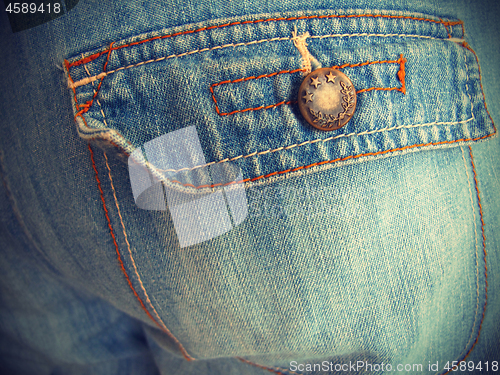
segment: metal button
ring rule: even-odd
[[[356,92],[352,83],[348,77],[343,73],[337,70],[330,68],[320,68],[310,73],[303,81],[299,89],[298,100],[300,111],[309,124],[320,130],[329,131],[338,129],[344,126],[352,117],[354,113],[356,105]]]

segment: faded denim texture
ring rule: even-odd
[[[421,373],[444,374],[446,361],[482,361],[484,369],[462,373],[486,373],[484,361],[500,361],[498,223],[500,209],[498,171],[499,143],[491,117],[498,122],[498,28],[490,22],[498,7],[453,1],[427,5],[412,1],[228,3],[106,4],[82,1],[69,12],[46,25],[12,34],[6,16],[2,14],[2,87],[1,168],[2,180],[0,347],[5,373],[38,374],[322,374],[339,372],[293,370],[291,363],[344,363],[363,361],[374,364],[423,364]],[[204,171],[228,164],[236,166],[247,204],[243,222],[232,216],[233,228],[209,239],[183,246],[172,207],[181,207],[186,196],[205,197],[215,190]],[[305,41],[313,67],[339,66],[358,90],[355,116],[344,128],[331,132],[316,131],[303,120],[296,104],[298,88],[309,67],[296,45]],[[184,165],[174,165],[175,179],[157,164],[170,210],[140,209],[134,196],[127,157],[161,136],[194,126],[203,155],[193,151]],[[238,187],[224,182],[226,196]],[[481,61],[482,85],[476,53]],[[438,362],[438,371],[427,367]]]

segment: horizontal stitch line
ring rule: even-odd
[[[95,76],[86,78],[78,81],[74,83],[74,87],[77,87],[88,84],[96,80],[117,72],[123,70],[155,62],[159,62],[167,59],[183,57],[188,55],[210,51],[224,48],[246,46],[263,43],[265,42],[282,41],[290,40],[290,37],[277,37],[275,38],[257,40],[249,42],[243,43],[232,43],[206,48],[194,50],[179,54],[173,54],[171,55],[149,60],[119,68],[107,72],[103,72]]]
[[[388,88],[376,87],[373,87],[369,88],[363,89],[356,91],[357,94],[367,92],[376,90],[377,91],[398,91],[403,92],[401,87],[392,87]]]
[[[277,107],[281,105],[288,104],[297,103],[297,101],[284,101],[274,104],[263,106],[246,108],[241,110],[235,110],[231,112],[221,112],[213,88],[223,84],[236,83],[245,81],[271,77],[281,74],[292,74],[298,72],[305,72],[304,68],[300,69],[290,70],[284,70],[268,74],[264,74],[257,76],[253,76],[231,80],[226,80],[213,84],[209,87],[217,114],[221,116],[227,116],[248,111],[265,110]],[[404,65],[406,60],[401,53],[399,60],[387,60],[369,61],[355,64],[347,63],[336,66],[332,66],[333,69],[342,69],[348,67],[358,67],[376,64],[395,63],[400,65],[400,69],[397,75],[402,84],[402,87],[381,88],[383,87],[374,87],[363,89],[356,91],[357,94],[375,90],[386,91],[399,91],[405,94],[406,90],[404,76]]]
[[[289,21],[311,19],[344,18],[378,18],[401,19],[407,19],[419,21],[430,22],[438,24],[442,24],[446,27],[448,25],[463,25],[463,21],[452,21],[435,20],[421,17],[405,16],[363,14],[361,15],[313,15],[309,16],[287,17],[272,18],[249,21],[240,21],[190,30],[150,38],[140,41],[134,42],[112,48],[116,50],[131,46],[137,45],[151,41],[189,34],[221,28],[239,25],[254,24],[265,22],[282,21]],[[108,49],[91,55],[68,64],[68,68],[90,62],[108,52]]]
[[[108,71],[109,72],[103,72],[95,76],[85,78],[75,82],[69,81],[67,85],[71,88],[75,88],[89,84],[108,75],[110,75],[119,71],[155,62],[159,62],[167,59],[183,57],[188,55],[210,51],[224,48],[245,46],[267,42],[292,40],[290,37],[279,37],[277,38],[265,39],[243,43],[232,43],[213,47],[194,50],[179,54],[175,54],[145,61]],[[348,36],[356,37],[360,36],[375,37],[395,37],[393,36],[406,37],[432,39],[444,41],[451,41],[448,39],[436,38],[432,37],[408,34],[364,34],[334,34],[323,36],[311,36],[311,38],[343,37]]]
[[[216,109],[217,113],[221,116],[227,116],[232,115],[238,113],[242,113],[250,111],[265,110],[277,107],[283,105],[295,104],[298,102],[296,101],[283,101],[281,102],[269,105],[250,108],[246,108],[241,110],[235,110],[231,112],[220,112],[220,111],[217,105],[216,104]]]
[[[333,66],[330,68],[337,69],[342,69],[348,67],[358,67],[375,64],[386,64],[395,63],[399,64],[401,63],[401,59],[397,59],[399,60],[385,60],[369,61],[361,63],[351,64],[352,63],[347,63],[340,65]]]
[[[232,115],[238,113],[242,113],[250,111],[265,110],[274,108],[283,105],[297,104],[297,101],[284,101],[270,105],[246,108],[241,110],[234,110],[230,112],[221,112],[215,99],[214,93],[211,86],[212,96],[216,106],[216,111],[218,115],[223,116],[227,116]],[[403,89],[399,87],[384,88],[378,87],[370,87],[372,88],[363,89],[356,91],[357,94],[375,90],[386,91],[398,91],[403,92]]]
[[[240,110],[235,110],[231,112],[221,112],[218,105],[213,88],[223,84],[243,82],[246,81],[272,77],[281,74],[292,74],[298,72],[302,72],[306,70],[302,69],[296,69],[294,70],[284,70],[277,72],[270,73],[257,76],[253,76],[231,80],[227,80],[223,81],[213,84],[209,87],[213,101],[214,101],[216,111],[218,115],[222,116],[226,116],[238,113],[241,113],[249,111],[264,110],[270,109],[282,105],[287,104],[297,103],[297,101],[284,101],[277,103],[269,105],[256,107],[247,108]]]
[[[458,142],[474,141],[486,138],[495,134],[493,133],[481,137],[475,138],[461,139],[450,141],[443,141],[434,143],[432,142],[424,144],[420,144],[410,145],[398,148],[375,152],[355,155],[351,155],[346,157],[323,161],[282,171],[278,171],[263,175],[253,178],[249,178],[238,181],[233,181],[228,183],[222,184],[205,185],[197,186],[190,184],[184,184],[176,180],[170,180],[170,182],[197,189],[227,186],[240,183],[253,182],[262,179],[271,177],[276,175],[280,175],[314,167],[346,160],[360,158],[360,157],[381,155],[387,153],[409,149],[416,147],[435,146],[445,144],[450,144]]]
[[[408,37],[425,39],[438,40],[449,41],[449,38],[440,38],[415,34],[387,34],[365,33],[355,33],[353,34],[332,34],[317,36],[312,36],[309,38],[319,39],[335,37],[361,37],[365,36],[370,37]],[[458,39],[457,37],[452,39]]]
[[[250,80],[265,78],[272,77],[281,74],[292,74],[298,72],[303,72],[306,70],[302,68],[298,69],[290,70],[284,70],[267,74],[265,74],[257,76],[253,76],[231,80],[227,80],[216,83],[210,86],[215,87],[223,84],[234,83],[242,82]]]
[[[266,78],[275,76],[281,74],[290,74],[298,72],[304,72],[305,70],[303,67],[298,69],[290,70],[284,70],[267,74],[263,74],[258,76],[253,76],[231,80],[227,80],[212,84],[211,86],[214,87],[224,84],[233,83],[237,83],[250,80]],[[395,63],[399,63],[402,61],[399,59],[397,60],[387,60],[369,61],[361,63],[351,64],[352,63],[347,63],[340,65],[333,66],[330,68],[337,69],[341,69],[347,67],[356,67],[374,64]]]
[[[396,130],[406,128],[411,128],[441,125],[453,125],[464,124],[474,119],[474,117],[469,118],[469,119],[458,122],[436,122],[420,124],[404,125],[390,127],[357,133],[342,134],[322,139],[316,139],[299,143],[258,152],[256,151],[246,155],[240,155],[236,157],[223,159],[217,162],[211,162],[201,165],[195,167],[178,169],[158,169],[159,171],[166,172],[175,172],[188,171],[213,165],[222,163],[235,161],[242,158],[246,159],[250,157],[258,156],[290,149],[297,147],[301,147],[305,145],[321,142],[325,143],[339,138],[355,136],[361,136]]]

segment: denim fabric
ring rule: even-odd
[[[66,63],[71,84],[75,86],[78,130],[84,139],[110,139],[128,152],[159,136],[189,126],[196,126],[207,162],[228,160],[237,163],[247,180],[325,160],[337,160],[336,164],[357,157],[414,147],[445,145],[461,140],[479,139],[495,132],[483,105],[476,60],[473,53],[460,45],[464,32],[459,21],[405,12],[383,12],[364,9],[357,11],[323,11],[268,14],[211,21],[140,35],[69,59]],[[352,121],[340,131],[333,133],[314,132],[307,126],[294,105],[280,104],[296,101],[298,87],[304,77],[304,60],[292,40],[294,30],[299,36],[307,32],[308,51],[324,66],[346,66],[342,70],[349,76],[358,92],[358,106]],[[88,84],[88,77],[104,77],[103,79]],[[86,102],[90,109],[81,109]]]
[[[498,56],[494,29],[480,30],[496,8],[451,2],[438,5],[389,1],[286,3],[184,3],[178,13],[179,4],[103,4],[81,1],[71,11],[48,24],[13,34],[2,14],[2,87],[1,161],[2,248],[0,317],[2,365],[10,373],[69,374],[267,374],[366,372],[366,368],[343,370],[306,368],[305,364],[380,364],[369,373],[384,373],[380,365],[423,364],[404,373],[444,374],[447,361],[482,361],[482,369],[459,373],[486,373],[485,362],[500,361],[498,318],[500,310],[498,240],[498,136],[484,103],[483,86],[491,115],[498,121]],[[233,219],[233,228],[215,237],[184,246],[176,228],[174,208],[189,194],[200,198],[214,192],[213,187],[203,187],[198,172],[228,164],[238,169],[240,183],[226,186],[225,196],[244,186],[246,204],[244,221]],[[358,90],[355,117],[344,127],[334,132],[319,132],[303,121],[294,100],[308,66],[296,44],[305,41],[314,66],[339,66]],[[190,168],[178,173],[161,175],[170,210],[144,210],[135,200],[128,156],[144,148],[149,159],[147,143],[189,128],[198,136],[199,149],[174,169]],[[478,53],[483,69],[482,83],[474,50]]]

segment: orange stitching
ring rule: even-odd
[[[253,76],[231,80],[227,80],[212,84],[209,88],[214,102],[217,114],[221,116],[227,116],[248,111],[265,110],[277,107],[278,106],[286,104],[296,104],[298,101],[283,101],[275,104],[250,108],[246,108],[242,110],[236,110],[229,112],[221,112],[213,88],[224,84],[244,82],[250,80],[272,77],[281,74],[291,74],[306,71],[302,67],[301,69],[289,70],[284,70],[267,74],[263,74],[258,76]],[[398,78],[402,84],[402,87],[385,88],[373,87],[356,91],[357,94],[374,90],[389,91],[395,90],[406,94],[405,79],[405,64],[407,60],[406,60],[401,53],[399,60],[387,60],[371,61],[354,64],[346,63],[342,65],[332,66],[333,69],[342,69],[348,67],[360,67],[374,64],[395,63],[400,63],[400,69],[397,74]]]
[[[77,111],[79,110],[79,105],[77,100],[77,96],[75,87],[73,86],[74,82],[71,76],[70,71],[70,65],[69,63],[65,58],[64,62],[68,73],[68,77],[72,85],[72,90],[74,95],[74,99]]]
[[[476,275],[476,305],[474,317],[474,321],[472,327],[470,335],[464,350],[461,353],[459,357],[461,358],[463,353],[466,353],[467,350],[471,341],[475,336],[476,326],[479,308],[480,291],[479,278],[478,243],[477,220],[475,206],[473,198],[471,184],[471,180],[466,161],[464,152],[464,148],[461,146],[460,148],[464,165],[464,169],[467,177],[468,187],[473,218],[474,227],[475,247],[475,253]]]
[[[388,88],[374,87],[370,87],[372,88],[363,89],[356,91],[357,94],[366,92],[375,90],[386,91],[391,91],[395,90],[396,91],[400,91],[401,93],[401,88],[396,87]]]
[[[375,64],[394,63],[400,63],[399,59],[397,60],[385,60],[369,61],[361,63],[352,64],[350,63],[346,63],[341,65],[337,65],[330,67],[333,69],[342,69],[346,67],[358,67]]]
[[[170,182],[197,189],[207,188],[222,187],[234,184],[240,183],[253,182],[261,179],[293,172],[321,165],[334,163],[339,161],[343,161],[368,156],[374,156],[397,151],[401,151],[417,147],[435,146],[445,144],[450,144],[458,142],[475,141],[493,136],[496,133],[492,133],[481,137],[475,138],[460,139],[451,141],[442,141],[440,142],[410,145],[402,147],[381,151],[370,153],[366,153],[339,158],[318,162],[304,166],[289,169],[282,171],[278,171],[252,178],[249,178],[237,181],[233,181],[228,183],[222,184],[203,185],[197,186],[190,184],[183,184],[182,182],[175,180],[170,180]]]
[[[227,80],[212,84],[209,88],[215,105],[216,111],[220,116],[224,116],[250,111],[273,108],[285,104],[289,104],[296,103],[296,101],[284,101],[274,104],[265,106],[261,106],[253,108],[248,108],[241,110],[236,110],[228,113],[220,111],[214,92],[213,88],[223,84],[236,83],[256,79],[271,77],[281,74],[292,74],[298,72],[304,72],[306,69],[296,69],[294,70],[284,70],[277,72],[273,72],[273,73],[247,77],[234,80]]]
[[[92,105],[100,90],[103,81],[105,77],[103,77],[100,81],[96,91],[95,91],[93,96],[91,100],[86,102],[86,103],[82,105],[80,106],[85,108],[83,109],[76,114],[75,117],[80,116],[88,111]],[[107,67],[112,50],[112,46],[115,42],[112,42],[108,51],[108,55],[105,63],[103,68],[103,72],[106,72]]]
[[[448,28],[448,25],[446,24],[444,24],[444,21],[441,19],[443,18],[439,18],[442,23],[443,21],[444,26],[446,29],[446,33],[447,31],[448,38],[451,38],[451,36],[450,32]]]
[[[183,346],[173,334],[168,329],[165,324],[160,317],[152,303],[143,284],[137,269],[137,267],[132,254],[131,248],[126,231],[123,219],[116,194],[116,192],[111,174],[111,171],[106,153],[103,153],[104,156],[110,182],[112,189],[116,207],[120,220],[125,240],[132,264],[140,286],[146,298],[146,301],[153,311],[156,317],[161,325],[164,332],[177,344],[179,349],[183,355],[187,359],[193,359],[187,352]]]
[[[484,227],[485,229],[485,223],[484,223],[482,207],[479,188],[478,186],[477,175],[475,166],[473,158],[472,149],[470,145],[468,146],[473,172],[475,185],[477,196],[480,215],[482,236],[483,240],[483,259],[484,263],[485,285],[485,299],[481,319],[479,326],[478,332],[474,342],[464,357],[459,360],[458,363],[466,359],[470,354],[474,348],[478,341],[480,335],[485,314],[486,310],[488,294],[487,265],[487,260],[486,241]],[[447,372],[442,375],[448,374],[454,368],[450,368]]]
[[[88,144],[88,150],[89,148],[93,168],[95,173],[95,179],[96,179],[103,207],[110,232],[115,248],[120,266],[121,269],[130,287],[141,306],[148,316],[161,330],[165,332],[163,328],[154,318],[147,309],[142,300],[135,289],[128,275],[123,263],[116,238],[114,232],[111,222],[106,204],[102,187],[101,182],[98,175],[98,171],[95,163],[94,154],[90,144]],[[188,354],[183,352],[182,353],[185,359],[189,361],[193,359],[189,356],[185,354]]]
[[[403,54],[401,54],[399,59],[398,60],[399,64],[400,62],[400,69],[397,74],[398,78],[402,84],[401,91],[404,94],[406,94],[405,75],[406,75],[405,70],[405,64],[407,60],[403,57]]]
[[[257,76],[251,76],[249,77],[232,80],[228,80],[219,82],[212,85],[212,87],[215,87],[223,84],[232,83],[236,83],[245,81],[249,80],[258,79],[269,77],[272,77],[276,75],[288,73],[290,74],[298,72],[305,72],[306,70],[302,68],[301,69],[289,70],[283,70],[278,72],[274,72],[269,74],[265,74]]]
[[[472,149],[469,144],[469,151],[471,160],[471,164],[473,168],[474,178],[477,195],[480,214],[481,226],[483,242],[483,256],[485,272],[485,301],[481,320],[479,328],[478,336],[477,336],[475,341],[468,354],[472,351],[478,340],[484,318],[486,308],[488,293],[487,294],[488,289],[487,270],[488,272],[487,265],[486,238],[484,229],[485,225],[483,217],[483,213],[480,195],[477,178],[477,174],[473,158]]]
[[[88,128],[88,125],[83,115],[79,113],[80,106],[77,99],[76,89],[73,86],[72,89],[74,95],[74,99],[77,112],[78,111],[76,115],[74,116],[75,122],[77,117],[80,117],[83,121],[86,127]],[[69,70],[70,65],[68,61],[65,59],[64,61],[68,74],[69,80],[72,82],[70,83],[74,83]]]
[[[79,60],[70,63],[68,67],[78,66],[92,61],[104,54],[114,50],[136,45],[160,39],[164,39],[177,36],[196,33],[209,30],[228,27],[237,25],[254,24],[265,22],[288,21],[314,19],[337,18],[362,18],[366,17],[377,18],[402,19],[406,19],[429,22],[446,25],[456,25],[461,24],[463,29],[463,22],[459,20],[454,22],[441,20],[439,21],[431,19],[408,16],[376,15],[370,14],[365,14],[361,15],[316,15],[284,18],[286,17],[263,19],[251,21],[241,21],[212,26],[170,34],[158,36],[112,48],[111,47],[107,50],[96,53]]]

